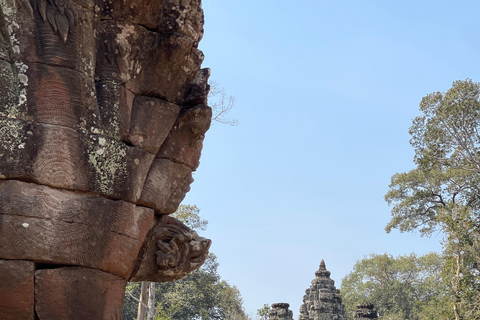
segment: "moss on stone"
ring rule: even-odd
[[[97,95],[100,95],[100,99],[99,104],[104,130],[104,134],[105,134],[113,138],[120,139],[120,97],[121,85],[120,81],[113,79],[106,78],[102,78],[97,84]]]
[[[127,147],[124,143],[114,140],[104,136],[96,135],[88,135],[87,147],[88,161],[95,173],[95,189],[104,194],[113,194],[115,189],[114,186],[120,184],[127,179],[127,163],[125,158]]]
[[[11,119],[0,118],[0,161],[4,161],[14,165],[22,160],[19,156],[20,150],[24,149],[26,143],[29,136],[26,130],[27,123]]]
[[[19,88],[17,84],[17,78],[16,74],[12,65],[6,61],[0,61],[0,79],[2,79],[2,86],[0,89],[0,116],[11,118],[17,118],[20,114],[19,103],[18,105]]]

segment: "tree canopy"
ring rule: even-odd
[[[221,278],[218,272],[218,262],[215,254],[211,253],[202,267],[196,270],[183,279],[172,282],[160,283],[155,284],[155,320],[187,320],[191,319],[212,320],[248,320],[244,310],[242,297],[238,289]],[[181,205],[173,216],[194,230],[205,230],[208,222],[200,217],[200,210],[194,205]],[[138,300],[135,298],[140,296],[140,283],[128,283],[125,299],[122,320],[137,320],[137,310]]]
[[[392,219],[386,228],[387,232],[397,227],[400,231],[411,231],[417,229],[424,234],[429,234],[437,228],[441,228],[448,225],[448,217],[456,218],[457,215],[462,215],[478,225],[479,220],[480,186],[480,84],[467,80],[454,82],[452,88],[445,93],[435,92],[424,97],[419,105],[422,115],[415,118],[409,132],[413,138],[409,141],[416,151],[414,160],[416,168],[408,172],[395,174],[392,178],[390,189],[384,198],[392,205]]]
[[[412,320],[427,319],[451,319],[453,312],[445,302],[447,295],[447,285],[440,281],[445,260],[440,254],[434,252],[420,257],[413,253],[409,255],[394,257],[388,254],[373,254],[357,262],[354,266],[353,271],[343,278],[340,290],[343,302],[346,308],[346,315],[349,320],[353,318],[353,314],[356,309],[356,305],[360,303],[373,303],[381,319],[401,320],[408,319]]]
[[[415,150],[414,162],[416,167],[408,172],[395,174],[392,178],[389,190],[384,199],[392,206],[392,218],[386,227],[387,232],[398,228],[401,232],[418,230],[422,235],[431,235],[435,230],[443,233],[443,253],[446,258],[441,279],[449,284],[449,303],[452,307],[456,319],[473,319],[480,316],[477,303],[480,299],[480,292],[477,288],[480,284],[480,170],[480,84],[468,79],[461,81],[455,81],[450,89],[445,93],[437,92],[425,96],[420,103],[421,116],[415,118],[409,132],[412,137],[410,141]]]
[[[260,320],[268,320],[268,314],[271,308],[272,307],[268,304],[264,304],[263,308],[257,309],[257,318]]]
[[[185,278],[174,282],[161,283],[157,284],[157,318],[162,320],[187,319],[220,320],[247,319],[243,309],[243,302],[239,291],[236,287],[221,279],[217,271],[218,263],[215,256],[212,253],[203,267],[193,272]]]

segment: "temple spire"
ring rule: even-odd
[[[322,258],[319,269],[322,270],[326,270],[326,267],[325,262]]]
[[[315,279],[312,280],[312,285],[307,289],[303,299],[303,303],[300,308],[300,314],[297,320],[309,320],[313,319],[324,320],[346,320],[345,313],[345,308],[342,303],[339,291],[336,288],[334,284],[334,280],[330,279],[330,272],[326,268],[325,262],[322,258],[319,268],[315,273]]]

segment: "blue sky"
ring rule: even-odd
[[[390,218],[389,208],[383,199],[392,174],[413,169],[413,150],[409,144],[408,129],[413,118],[419,114],[418,105],[422,97],[434,91],[446,91],[455,80],[469,78],[479,82],[480,25],[478,1],[375,1],[371,0],[291,1],[237,1],[203,0],[206,18],[205,36],[200,45],[206,57],[204,66],[212,68],[212,78],[238,99],[231,116],[240,121],[236,128],[215,123],[207,134],[200,166],[184,204],[196,204],[209,225],[205,235],[213,240],[212,250],[218,257],[222,278],[240,289],[248,313],[253,315],[265,303],[288,302],[296,320],[305,289],[309,287],[320,262],[324,258],[338,289],[343,277],[351,271],[355,261],[371,253],[409,254],[413,251],[421,254],[440,249],[441,237],[422,238],[417,234],[385,233],[384,228]]]

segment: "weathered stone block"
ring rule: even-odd
[[[156,49],[151,51],[151,55],[148,60],[148,65],[152,68],[146,70],[136,77],[131,78],[126,84],[126,88],[143,95],[161,97],[173,103],[181,105],[187,90],[186,84],[191,82],[199,70],[204,58],[203,53],[194,46],[194,42],[191,38],[174,33],[167,34],[156,34],[151,45]]]
[[[90,320],[121,319],[122,309],[126,280],[114,275],[97,270],[78,267],[63,268],[39,270],[35,272],[35,309],[39,320]]]
[[[100,133],[115,139],[119,140],[128,132],[131,113],[131,102],[133,93],[129,104],[129,94],[123,86],[114,81],[100,81],[94,82],[93,78],[68,68],[35,63],[17,63],[12,65],[5,61],[0,60],[0,75],[5,79],[9,80],[6,85],[0,88],[0,116],[27,121],[63,126],[81,132]]]
[[[104,134],[115,139],[123,141],[127,141],[127,137],[129,132],[131,114],[134,96],[134,94],[126,89],[124,85],[122,85],[120,80],[114,77],[100,77],[95,81],[96,89],[97,99],[100,112],[100,116],[99,120],[101,131]]]
[[[8,117],[9,116],[13,116],[18,113],[19,107],[19,99],[20,93],[18,79],[18,74],[15,65],[5,60],[0,60],[0,78],[6,81],[0,87],[0,116]],[[26,97],[24,93],[22,97]]]
[[[199,105],[183,111],[184,113],[180,116],[165,142],[162,145],[156,156],[158,158],[163,158],[172,160],[190,167],[193,171],[197,169],[203,146],[203,141],[205,136],[205,132],[209,129],[211,122],[212,112],[211,108],[203,105]]]
[[[123,143],[101,135],[83,134],[64,127],[39,124],[10,119],[0,118],[0,179],[20,179],[33,181],[53,187],[92,192],[114,198],[135,202],[139,199],[147,173],[153,160],[154,156],[139,148],[130,147]]]
[[[134,24],[142,25],[150,29],[172,33],[174,32],[188,36],[194,40],[197,45],[203,36],[203,28],[204,18],[203,11],[201,7],[201,0],[138,0],[130,3],[130,5],[125,5],[120,1],[101,1],[97,0],[95,4],[100,8],[102,19],[124,20]],[[152,7],[159,8],[155,10],[151,10]]]
[[[65,265],[70,264],[100,269],[127,278],[130,274],[146,234],[153,227],[153,210],[122,201],[116,201],[97,196],[83,195],[68,191],[54,189],[44,186],[12,180],[0,181],[0,251],[0,256],[9,259],[27,259],[44,263]]]
[[[0,60],[5,60],[3,61],[11,62],[11,58],[13,54],[10,43],[10,38],[8,32],[7,23],[6,23],[4,15],[3,10],[0,10]]]
[[[14,115],[16,119],[54,125],[64,126],[78,131],[83,130],[91,131],[94,127],[100,132],[104,131],[100,122],[100,114],[95,95],[95,84],[92,78],[71,69],[63,67],[49,66],[44,64],[33,63],[29,63],[21,65],[25,70],[22,74],[22,69],[19,69],[19,77],[24,74],[25,80],[19,84],[27,92],[18,105],[18,112]]]
[[[95,62],[94,50],[95,46],[95,41],[93,25],[94,13],[68,0],[64,1],[58,6],[46,1],[27,1],[5,0],[4,15],[11,42],[14,61],[25,63],[40,63],[73,69],[87,76],[93,77]]]
[[[35,267],[34,263],[30,261],[12,260],[0,260],[0,319],[5,320],[15,320],[19,319],[26,320],[31,320],[35,319],[33,302],[34,304],[34,275]]]
[[[208,105],[208,95],[210,91],[210,85],[208,84],[208,80],[210,76],[211,72],[209,68],[204,68],[199,71],[195,76],[191,83],[189,84],[186,95],[184,99],[184,105],[187,106],[204,105]]]
[[[159,99],[141,96],[137,96],[134,100],[130,125],[130,130],[127,141],[134,145],[142,148],[152,154],[156,154],[172,128],[177,119],[178,115],[180,111],[180,107],[176,105]]]
[[[156,158],[151,167],[145,183],[143,191],[138,203],[154,209],[157,213],[168,214],[175,212],[181,202],[184,198],[186,194],[190,189],[190,185],[193,181],[192,173],[192,169],[184,165],[173,162],[167,159],[162,159]]]
[[[199,70],[203,59],[203,53],[195,47],[194,41],[189,37],[176,33],[159,33],[150,31],[141,26],[107,20],[98,24],[97,56],[98,62],[96,72],[100,77],[115,77],[125,85],[127,89],[138,95],[157,97],[182,106],[189,85]]]

